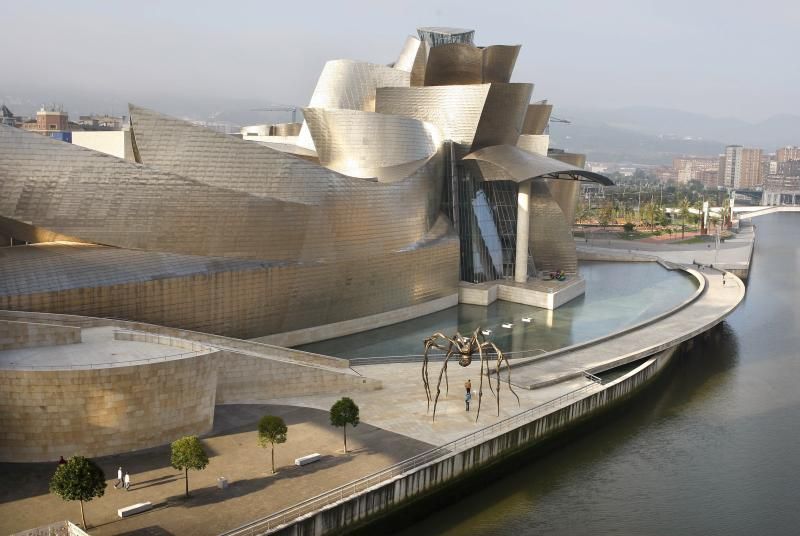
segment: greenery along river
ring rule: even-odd
[[[713,534],[800,534],[800,293],[800,214],[778,214],[756,218],[756,249],[745,300],[713,337],[676,359],[660,378],[623,411],[578,439],[457,501],[403,532],[408,535],[439,534],[538,534],[590,535],[607,534]]]

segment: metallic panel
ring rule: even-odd
[[[472,151],[485,147],[504,144],[515,145],[521,132],[526,109],[533,90],[533,85],[524,83],[496,84],[492,83],[490,88],[475,135],[472,145]]]
[[[364,178],[376,178],[382,182],[393,182],[404,178],[416,171],[437,153],[441,136],[433,125],[407,117],[351,110],[328,110],[316,108],[306,108],[303,113],[315,144],[321,165],[349,176]]]
[[[571,228],[559,206],[550,194],[550,190],[544,181],[532,181],[531,185],[530,208],[530,229],[529,248],[533,257],[535,268],[539,271],[550,271],[563,270],[569,273],[577,273],[577,258],[575,242],[571,232]]]
[[[553,180],[546,180],[554,199],[559,205],[564,213],[567,222],[570,226],[574,224],[576,207],[580,190],[579,185],[571,181]],[[549,151],[548,157],[570,164],[578,168],[585,168],[586,155],[577,153],[569,153],[561,151]]]
[[[553,105],[544,103],[538,103],[534,104],[530,104],[525,115],[522,134],[539,135],[543,134],[549,123],[550,116],[552,111]]]
[[[506,83],[510,82],[513,71],[521,46],[519,45],[492,45],[483,49],[482,68],[482,79],[484,83]]]
[[[392,66],[396,69],[411,72],[410,81],[410,86],[424,86],[424,81],[425,73],[430,47],[427,42],[423,41],[416,37],[412,36],[408,36],[397,60]]]
[[[532,84],[477,84],[458,86],[434,86],[418,88],[379,88],[377,92],[376,112],[411,117],[437,125],[444,138],[466,146],[473,151],[482,147],[507,143],[515,145],[519,136],[525,108],[532,92]]]
[[[473,162],[480,170],[486,180],[511,180],[518,182],[541,177],[568,180],[579,180],[584,179],[606,185],[614,185],[611,180],[601,175],[566,164],[557,160],[529,152],[512,145],[498,145],[481,149],[465,156],[463,160]]]
[[[86,245],[49,244],[0,249],[0,309],[9,309],[120,318],[242,338],[250,338],[366,316],[451,295],[458,291],[458,241],[444,221],[442,226],[427,239],[390,254],[316,263],[298,264],[199,257]]]
[[[575,181],[552,179],[546,179],[545,181],[550,191],[552,197],[560,207],[564,215],[564,219],[571,228],[575,220],[575,212],[580,190],[579,181]]]
[[[375,97],[376,89],[380,87],[409,87],[412,73],[382,65],[341,59],[329,61],[324,66],[309,104],[309,108],[346,109],[368,111],[375,111]],[[308,148],[314,148],[305,122],[299,135],[298,144]]]
[[[263,258],[267,251],[270,259],[296,259],[302,255],[304,229],[292,223],[293,219],[309,219],[314,212],[310,205],[261,198],[242,192],[210,185],[159,170],[153,169],[16,128],[1,126],[0,131],[0,216],[81,240],[130,248],[239,257]],[[262,229],[273,229],[274,233],[264,233]]]
[[[517,45],[495,45],[484,48],[480,48],[470,45],[458,43],[453,43],[435,47],[430,50],[425,77],[425,86],[474,84],[487,83],[509,83],[518,54],[521,47]]]
[[[435,47],[452,43],[457,43],[472,44],[474,37],[474,30],[446,27],[421,27],[417,29],[419,38],[428,43],[431,47]]]
[[[298,136],[300,132],[302,126],[301,122],[280,123],[271,125],[270,130],[270,135],[275,136]]]
[[[517,143],[517,147],[536,154],[547,156],[549,147],[550,139],[550,135],[535,135],[523,134],[519,136]]]
[[[129,105],[132,136],[140,163],[183,176],[214,186],[230,189],[262,197],[268,197],[288,202],[318,204],[326,194],[328,182],[339,175],[307,160],[245,140],[208,129],[139,106]],[[302,182],[302,188],[296,185],[297,181]]]
[[[302,259],[328,258],[338,255],[366,255],[370,251],[390,251],[422,238],[439,215],[436,209],[440,195],[443,174],[441,159],[437,154],[403,180],[392,184],[380,184],[342,175],[304,160],[150,111],[146,122],[139,109],[139,121],[133,113],[135,139],[153,139],[153,144],[139,150],[143,162],[167,170],[179,172],[194,180],[232,186],[262,194],[312,205],[309,216],[298,216],[285,223],[301,234]],[[274,258],[267,250],[260,258]],[[161,140],[166,146],[156,144],[155,140]],[[404,199],[404,204],[397,203],[397,199]]]
[[[479,84],[483,83],[482,71],[483,67],[483,50],[471,45],[456,43],[452,43],[434,47],[430,51],[425,77],[425,86]]]
[[[381,88],[377,89],[376,111],[380,113],[405,116],[432,123],[441,130],[444,139],[471,146],[489,93],[490,85],[483,85],[394,88]]]
[[[396,69],[411,73],[422,41],[418,38],[414,36],[408,36],[405,41],[402,49],[396,61],[390,66]]]
[[[586,161],[586,154],[565,152],[559,149],[552,149],[548,151],[548,157],[564,162],[578,168],[584,168]]]
[[[248,160],[256,152],[286,156],[255,144],[220,134],[225,154],[218,154],[206,136],[211,131],[182,122],[152,122],[150,137],[176,140],[156,170],[7,126],[0,129],[0,216],[82,240],[121,247],[188,254],[299,261],[370,256],[401,249],[424,238],[438,218],[443,174],[441,158],[437,155],[406,179],[388,185],[343,176],[321,167],[322,174],[287,176],[270,188],[283,189],[285,198],[304,199],[305,203],[294,203],[209,184],[215,171],[224,177],[234,167],[240,171],[255,172]],[[197,176],[187,177],[160,170],[168,164]],[[269,168],[260,169],[264,178],[270,177]],[[309,169],[313,172],[313,164],[297,159]],[[140,122],[136,135],[140,136],[144,127]],[[250,182],[243,181],[240,188],[250,188]]]

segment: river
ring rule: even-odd
[[[597,535],[602,534],[800,534],[800,288],[800,214],[777,214],[756,219],[756,248],[745,300],[712,337],[674,360],[662,376],[627,407],[581,437],[474,492],[404,531],[406,535],[519,534]]]

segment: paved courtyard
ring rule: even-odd
[[[109,478],[105,496],[85,504],[86,516],[93,535],[151,534],[212,535],[235,527],[375,471],[430,448],[428,444],[379,429],[364,423],[348,431],[348,454],[342,453],[342,429],[331,427],[327,411],[285,406],[236,405],[217,407],[214,430],[204,441],[211,462],[204,471],[189,471],[190,499],[183,499],[184,481],[182,472],[169,467],[169,446],[128,454],[95,459]],[[57,465],[52,463],[36,464],[0,464],[0,534],[6,534],[65,519],[80,523],[80,508],[77,502],[66,502],[48,492],[48,482]],[[276,447],[276,476],[270,473],[270,451],[257,445],[256,422],[264,413],[282,416],[289,427],[287,442]],[[151,501],[156,506],[153,511],[122,520],[116,517],[116,509],[143,501]],[[130,472],[133,484],[129,492],[113,488],[118,465]],[[314,452],[322,454],[322,461],[302,467],[293,466],[294,458]],[[223,490],[215,487],[218,476],[226,476],[231,486]]]

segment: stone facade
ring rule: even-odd
[[[79,455],[94,457],[146,448],[167,443],[186,435],[207,433],[213,425],[217,378],[215,355],[211,354],[144,365],[81,370],[40,371],[7,369],[0,371],[0,461],[37,462]]]

